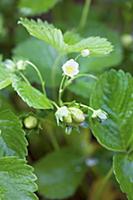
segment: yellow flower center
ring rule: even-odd
[[[73,74],[74,70],[74,67],[72,66],[67,66],[66,71],[68,74]]]

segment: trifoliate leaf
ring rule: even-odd
[[[132,137],[133,131],[133,122],[132,124],[133,118],[133,80],[132,76],[128,73],[124,73],[123,71],[118,71],[112,70],[109,72],[107,72],[100,76],[99,80],[96,83],[91,95],[90,104],[90,106],[94,108],[95,109],[99,109],[99,108],[108,113],[107,120],[104,121],[100,123],[97,119],[95,119],[91,120],[91,127],[94,134],[98,140],[102,145],[108,149],[116,151],[125,151],[130,145],[131,135]]]
[[[114,156],[113,165],[114,171],[117,181],[118,181],[123,192],[127,194],[128,198],[128,200],[133,200],[133,154],[130,155],[126,154],[117,154]]]
[[[25,19],[22,18],[19,22],[21,24],[26,28],[31,35],[37,38],[46,42],[51,45],[63,54],[75,52],[80,52],[84,49],[89,49],[91,55],[105,55],[111,52],[112,51],[112,47],[111,43],[104,38],[96,37],[91,37],[83,39],[80,41],[78,41],[74,44],[69,45],[70,43],[69,41],[68,45],[64,40],[66,37],[67,36],[63,36],[62,31],[56,28],[52,25],[42,21],[40,19],[37,21]]]
[[[36,179],[36,177],[33,173],[33,168],[27,165],[24,160],[19,159],[15,157],[3,157],[5,158],[0,158],[0,199],[3,200],[27,200],[36,200],[38,199],[36,195],[34,193],[37,189],[37,187],[35,183],[34,182]]]
[[[1,65],[0,68],[0,89],[2,89],[6,87],[11,84],[11,80],[8,70],[4,69]]]
[[[35,164],[35,171],[38,177],[39,192],[45,196],[50,199],[61,199],[66,198],[74,194],[82,179],[85,174],[86,170],[86,166],[83,162],[83,157],[82,157],[73,151],[75,150],[69,148],[65,148],[58,151],[52,153],[43,158]]]
[[[35,108],[36,109],[51,109],[52,107],[52,105],[50,101],[45,95],[46,94],[41,93],[41,92],[24,81],[20,78],[15,75],[13,76],[12,77],[12,85],[14,89],[23,100],[25,102],[31,107]]]
[[[17,156],[21,158],[24,158],[27,154],[27,140],[26,142],[24,131],[22,130],[21,123],[20,123],[18,118],[10,111],[8,110],[4,110],[6,111],[0,111],[0,156]]]
[[[25,18],[26,19],[22,19],[18,22],[21,24],[26,28],[31,35],[39,39],[44,41],[49,44],[55,48],[60,51],[64,51],[67,45],[65,44],[62,32],[58,29],[56,28],[52,25],[47,23],[46,21],[44,22],[39,19],[38,18],[37,22],[33,20],[29,20]]]

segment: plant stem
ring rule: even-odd
[[[54,89],[55,84],[55,80],[57,67],[62,57],[62,56],[60,53],[55,60],[52,67],[52,76],[51,74],[52,78],[52,85]],[[53,90],[53,97],[55,98],[58,96],[55,94],[55,90]]]
[[[55,103],[57,102],[55,102],[51,100],[51,102],[58,110],[59,106]]]
[[[19,73],[25,82],[29,85],[32,85],[30,83],[23,73],[19,71]]]
[[[43,93],[46,94],[45,89],[45,83],[40,72],[36,66],[32,63],[30,61],[26,61],[26,63],[30,65],[30,66],[34,68],[37,73],[39,78],[41,82],[42,88]]]
[[[95,111],[93,108],[83,104],[79,103],[75,103],[75,105],[85,108],[93,112]],[[64,105],[70,105],[71,102],[64,102]]]
[[[92,108],[83,104],[80,104],[80,106],[86,108],[91,111],[93,112],[96,111]]]
[[[81,77],[85,77],[92,78],[96,80],[97,80],[97,77],[91,74],[80,74],[76,76],[69,80],[65,86],[64,89],[68,87],[72,82],[74,80]]]
[[[49,133],[51,141],[51,142],[53,146],[56,151],[60,149],[60,147],[57,141],[56,137],[53,132],[51,132]]]
[[[74,60],[77,61],[78,59],[81,55],[82,54],[78,54],[75,58]]]
[[[61,81],[61,83],[59,89],[59,95],[58,102],[59,100],[59,104],[61,107],[63,103],[62,102],[62,96],[64,89],[65,88],[63,88],[66,77],[65,75],[64,75]]]
[[[82,13],[80,22],[79,27],[80,31],[81,30],[85,27],[86,24],[89,11],[91,2],[91,0],[85,0],[85,2]]]
[[[111,168],[105,177],[102,181],[102,182],[96,193],[95,198],[94,200],[101,200],[101,197],[107,183],[112,175],[113,171],[113,170],[112,166]]]

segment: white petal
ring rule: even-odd
[[[102,120],[106,120],[107,118],[107,113],[100,109],[96,110],[95,110],[92,115],[92,118],[97,118],[97,117]]]
[[[82,57],[86,57],[91,54],[90,53],[89,49],[85,49],[81,51],[81,55]]]
[[[70,77],[72,77],[78,74],[79,72],[79,64],[73,59],[68,60],[62,67],[62,71],[63,69],[64,74]]]

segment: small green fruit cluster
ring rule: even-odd
[[[68,108],[68,109],[70,113],[67,117],[64,118],[64,121],[69,124],[71,124],[73,122],[77,123],[81,123],[85,120],[85,116],[82,110],[78,108],[74,107],[72,107]]]
[[[55,114],[57,121],[58,126],[60,121],[63,122],[64,122],[70,125],[71,124],[75,123],[78,124],[82,123],[85,119],[85,116],[82,110],[76,107],[70,107],[62,106],[64,107],[60,107]]]

